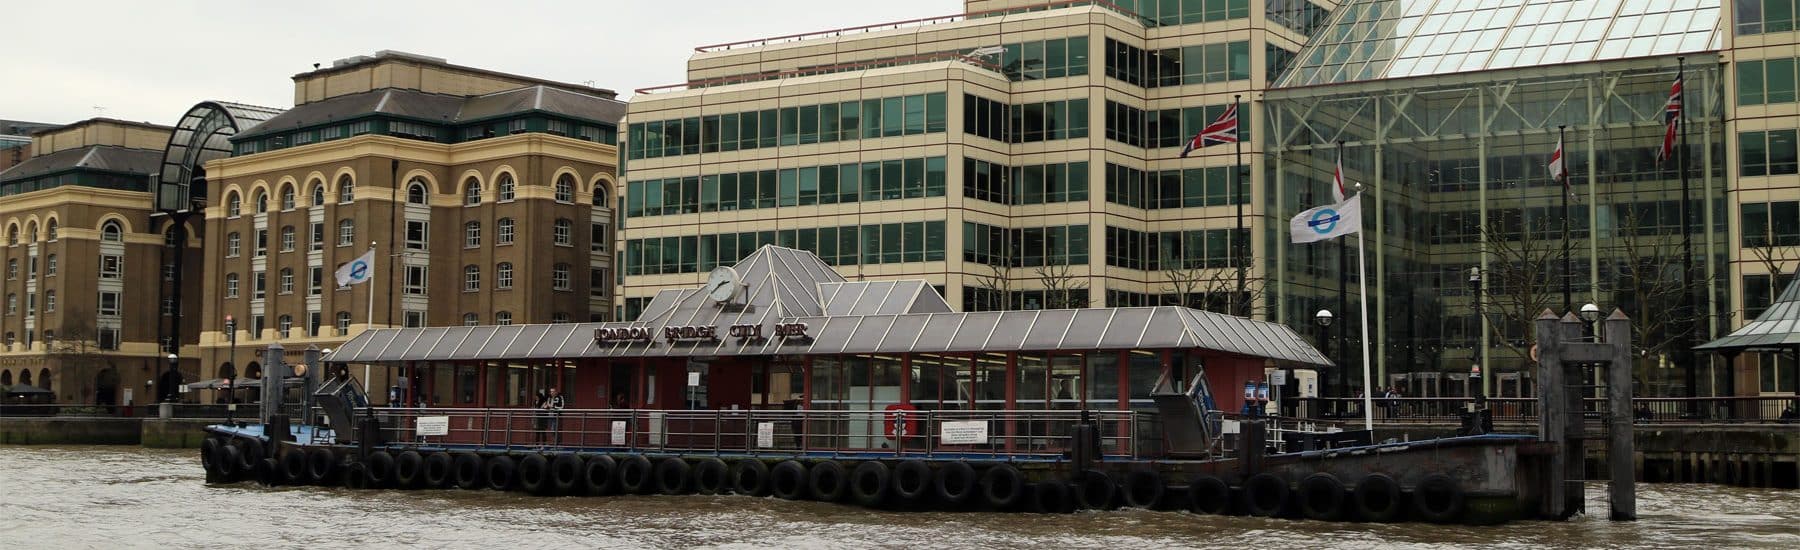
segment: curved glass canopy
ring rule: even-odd
[[[179,211],[197,207],[192,197],[204,201],[206,194],[203,165],[207,161],[230,156],[232,149],[229,137],[249,129],[282,113],[280,109],[217,101],[206,101],[195,105],[184,114],[176,125],[164,153],[157,185],[157,209]]]

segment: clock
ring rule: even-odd
[[[732,268],[727,266],[721,266],[714,269],[710,274],[707,282],[701,291],[715,302],[727,302],[737,297],[740,290],[738,273]]]

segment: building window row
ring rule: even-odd
[[[1055,226],[1028,228],[1003,228],[972,222],[963,222],[963,261],[999,267],[1039,267],[1049,265],[1084,265],[1088,263],[1088,225]]]
[[[1087,161],[1011,167],[978,159],[965,158],[963,173],[963,189],[965,197],[994,203],[1010,205],[1026,205],[1071,202],[1084,202],[1088,200],[1089,178]]]
[[[810,105],[635,123],[629,126],[627,151],[629,159],[633,160],[725,151],[731,151],[943,132],[946,128],[947,106],[944,92]]]
[[[1012,81],[1035,80],[1087,75],[1089,66],[1089,41],[1087,36],[1072,37],[1004,44],[999,63],[1001,72]]]
[[[1106,106],[1106,137],[1111,140],[1143,148],[1165,148],[1182,147],[1205,127],[1225,112],[1229,105],[1219,105],[1147,111],[1109,100]],[[1246,120],[1239,119],[1247,123],[1239,125],[1239,140],[1252,141],[1251,126]]]
[[[1310,0],[1264,0],[1266,18],[1271,22],[1288,28],[1304,36],[1311,36],[1326,23],[1330,15],[1330,10]],[[1229,2],[1227,18],[1243,17],[1239,8],[1241,6],[1247,9],[1248,0],[1207,0],[1207,11],[1210,15],[1218,9],[1211,5],[1216,2]]]
[[[1114,5],[1138,15],[1146,26],[1169,26],[1235,19],[1248,18],[1249,0],[1114,0]],[[1269,5],[1272,9],[1277,2],[1271,1]]]
[[[1740,208],[1740,222],[1742,234],[1742,245],[1747,248],[1753,248],[1769,246],[1800,246],[1800,201],[1777,201],[1773,202],[1741,203]]]
[[[1800,7],[1795,0],[1735,0],[1734,11],[1736,18],[1735,26],[1737,35],[1753,35],[1767,33],[1777,33],[1794,31],[1800,21],[1796,9]]]
[[[1108,226],[1106,237],[1107,265],[1122,268],[1149,271],[1233,267],[1232,235],[1236,229],[1218,229],[1158,232],[1144,232]],[[1239,236],[1247,239],[1248,229]]]
[[[1742,60],[1737,62],[1737,95],[1739,105],[1752,105],[1790,103],[1797,101],[1797,89],[1800,89],[1800,71],[1795,70],[1800,58],[1791,57],[1756,60]]]
[[[1797,147],[1797,129],[1739,132],[1739,147],[1740,175],[1746,177],[1784,175],[1793,175],[1800,171],[1800,147]]]
[[[1236,180],[1240,185],[1234,189],[1231,168],[1222,166],[1154,171],[1143,171],[1108,162],[1106,177],[1106,202],[1143,209],[1167,209],[1218,206],[1248,202],[1248,177]]]
[[[1017,290],[1011,291],[984,286],[963,286],[963,312],[988,311],[1054,309],[1079,308],[1087,307],[1088,290],[1084,288],[1048,290]],[[1038,280],[1042,277],[1032,273],[1027,279]],[[1012,284],[996,280],[992,284]]]
[[[832,265],[871,265],[944,260],[946,235],[944,221],[930,221],[719,234],[626,240],[626,275],[647,275],[704,272],[722,265],[732,265],[761,246],[771,244],[810,251]]]
[[[1088,99],[1078,99],[1028,103],[1011,105],[970,94],[964,94],[964,133],[1007,143],[1027,143],[1054,140],[1086,138],[1088,134]]]
[[[1114,79],[1146,88],[1192,85],[1250,79],[1251,74],[1250,49],[1248,42],[1234,42],[1188,46],[1149,51],[1109,38],[1105,42],[1107,60],[1106,75]]]
[[[768,208],[944,196],[946,176],[945,157],[930,157],[710,175],[628,182],[626,217],[635,217]]]
[[[353,202],[354,180],[348,173],[338,177],[339,204],[348,204]],[[296,189],[291,185],[285,184],[280,187],[280,206],[282,211],[292,211],[298,207],[296,193]],[[242,200],[237,191],[226,192],[224,201],[227,217],[235,218],[242,215]],[[316,179],[309,184],[312,190],[310,206],[324,206],[326,194],[324,182]],[[269,210],[266,195],[259,190],[252,198],[254,213],[263,213]]]

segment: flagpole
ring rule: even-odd
[[[367,306],[367,313],[365,331],[373,329],[373,316],[375,297],[373,294],[375,286],[372,283],[366,296]],[[365,375],[363,379],[366,393],[372,382],[371,364],[365,362]],[[369,249],[371,253],[375,251],[376,247],[376,242],[372,240]],[[371,262],[370,269],[373,270],[373,262]]]
[[[1237,302],[1241,303],[1239,309],[1241,317],[1249,318],[1251,314],[1250,300],[1246,292],[1246,271],[1250,268],[1245,259],[1248,246],[1248,237],[1245,233],[1244,211],[1245,203],[1243,179],[1242,148],[1243,139],[1239,131],[1235,144],[1236,149],[1234,163],[1234,193],[1236,205],[1236,233],[1233,238],[1237,248],[1235,256],[1237,261]],[[1233,110],[1241,108],[1241,94],[1234,94]],[[1239,109],[1237,122],[1240,126],[1243,122],[1243,114]]]
[[[1373,428],[1372,417],[1372,384],[1370,368],[1370,343],[1368,333],[1369,321],[1368,304],[1366,286],[1366,258],[1363,231],[1360,227],[1356,230],[1358,246],[1359,300],[1361,304],[1362,363],[1363,391],[1363,406],[1365,425],[1365,429],[1372,432]]]
[[[1348,310],[1347,288],[1348,256],[1347,239],[1338,239],[1337,244],[1339,260],[1339,271],[1338,290],[1339,302],[1337,311],[1344,315]],[[1332,184],[1333,199],[1341,202],[1347,199],[1340,188],[1342,175],[1338,172],[1341,168],[1342,153],[1344,142],[1340,140],[1337,144],[1337,160],[1334,170],[1334,180]],[[1338,324],[1339,354],[1348,355],[1349,349],[1347,342],[1347,324]],[[1348,373],[1340,367],[1339,381],[1340,391],[1348,391]],[[1365,396],[1369,390],[1365,388]]]
[[[1681,216],[1683,252],[1683,275],[1682,310],[1685,317],[1682,350],[1685,357],[1687,397],[1698,397],[1696,365],[1691,347],[1697,323],[1694,301],[1692,227],[1690,209],[1690,191],[1688,161],[1686,90],[1684,74],[1684,57],[1678,57],[1678,80],[1681,84],[1681,102],[1679,114],[1680,152],[1677,161],[1677,168],[1680,173],[1681,191],[1681,203],[1679,211]]]
[[[1563,262],[1562,287],[1565,312],[1572,311],[1572,294],[1571,290],[1572,268],[1572,250],[1570,242],[1569,205],[1569,197],[1571,190],[1569,186],[1568,165],[1568,156],[1564,139],[1564,132],[1567,125],[1559,125],[1559,137],[1557,154],[1559,163],[1556,174],[1551,174],[1561,182],[1560,192],[1562,196],[1562,220]]]

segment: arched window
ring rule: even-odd
[[[479,324],[479,318],[477,314],[473,313],[465,313],[463,317],[463,326],[475,326]]]
[[[174,248],[176,245],[176,234],[173,227],[172,227],[164,231],[164,247]]]
[[[324,182],[317,180],[313,180],[311,188],[311,206],[318,206],[324,205],[326,201],[326,192]]]
[[[481,188],[479,180],[474,177],[469,177],[465,182],[463,189],[464,196],[463,198],[465,206],[474,206],[480,204],[481,200]]]
[[[480,281],[481,277],[479,267],[475,265],[466,265],[464,269],[465,280],[464,281],[464,292],[474,292],[480,290]]]
[[[346,311],[338,311],[335,317],[335,326],[339,336],[343,336],[348,335],[349,329],[351,322],[351,314]]]
[[[481,244],[481,223],[478,221],[465,222],[465,248],[478,248]]]
[[[224,297],[230,299],[239,297],[239,291],[240,279],[238,273],[230,273],[225,276],[224,283]]]
[[[28,222],[26,232],[26,243],[36,242],[38,239],[38,227],[36,222]]]
[[[57,220],[51,219],[46,224],[47,239],[52,242],[57,241],[59,234],[59,226]]]
[[[511,289],[513,286],[513,264],[509,262],[502,262],[496,265],[496,289]]]
[[[428,204],[428,194],[426,186],[422,180],[416,178],[410,182],[407,192],[407,203],[412,204],[424,205]]]
[[[552,319],[552,323],[566,323],[570,322],[570,318],[568,314],[564,312],[557,312],[553,314]]]
[[[52,381],[51,372],[46,368],[40,368],[39,375],[38,387],[42,389],[48,390],[52,389]]]
[[[123,232],[122,227],[117,221],[109,220],[102,225],[102,240],[108,242],[121,242]]]
[[[241,198],[235,191],[227,194],[226,205],[227,217],[237,217],[241,215]]]
[[[514,200],[515,196],[515,181],[510,173],[502,173],[497,180],[497,200],[502,202]]]
[[[253,206],[256,213],[264,213],[268,211],[268,201],[265,193],[259,191],[255,193],[252,199]]]
[[[256,362],[252,362],[247,365],[243,376],[246,378],[260,379],[262,376],[262,368],[260,364]]]
[[[553,236],[554,244],[558,245],[567,246],[572,245],[572,224],[571,220],[565,219],[558,219],[554,221],[553,232]]]
[[[593,206],[603,208],[608,208],[610,204],[608,196],[607,181],[601,180],[596,182],[593,191],[593,197],[592,202]]]
[[[496,241],[498,245],[508,245],[514,243],[515,225],[513,218],[501,218],[497,223]]]
[[[280,201],[282,211],[292,211],[297,205],[296,192],[292,185],[284,185],[281,190]]]
[[[0,386],[12,386],[13,377],[10,370],[0,370]]]
[[[31,372],[28,368],[20,370],[19,385],[32,386]],[[11,341],[13,338],[10,332],[7,340]]]
[[[7,231],[7,245],[17,245],[19,240],[19,229],[17,225],[9,225]]]
[[[225,362],[218,367],[217,376],[222,379],[229,379],[236,378],[237,374],[235,366],[230,362]]]
[[[352,177],[348,174],[344,174],[338,178],[338,202],[341,204],[353,203],[354,189],[355,185]]]
[[[506,326],[513,324],[513,318],[511,313],[506,311],[502,311],[495,314],[495,325]]]
[[[565,173],[558,177],[554,185],[554,200],[558,202],[573,203],[575,180],[573,175]]]

